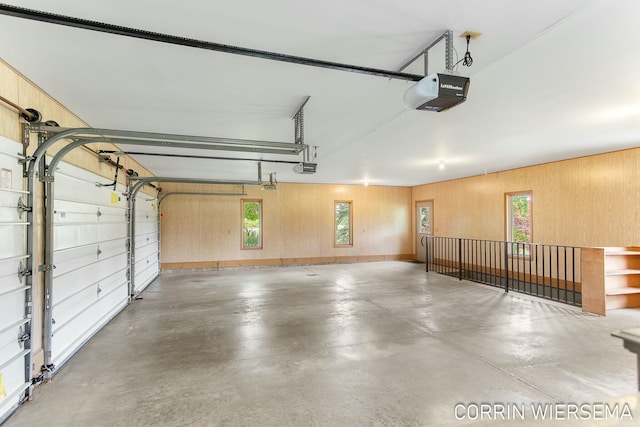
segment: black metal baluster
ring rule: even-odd
[[[508,247],[509,243],[505,241],[504,250],[504,264],[505,272],[504,270],[505,284],[505,292],[508,292],[509,286],[509,282],[508,271],[509,273],[508,264]]]
[[[557,300],[560,300],[560,267],[559,252],[559,248],[560,247],[556,246],[556,280],[557,296]]]

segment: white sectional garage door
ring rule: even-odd
[[[107,322],[127,305],[129,296],[127,273],[128,256],[127,241],[128,222],[126,213],[127,203],[122,186],[118,185],[115,192],[113,187],[97,187],[96,183],[108,183],[107,179],[62,162],[55,175],[54,206],[54,264],[52,292],[53,309],[52,363],[57,367],[65,361]]]
[[[158,275],[160,270],[158,239],[158,223],[157,200],[145,194],[139,192],[136,197],[135,232],[135,294],[142,292]]]
[[[27,290],[24,277],[17,273],[27,263],[26,246],[26,215],[18,210],[19,201],[26,202],[27,196],[23,189],[22,167],[19,163],[17,153],[22,152],[22,145],[0,136],[0,233],[2,242],[0,244],[0,414],[0,423],[11,410],[16,407],[29,385],[27,368],[30,358],[30,351],[19,338],[28,332],[28,320],[25,313],[25,299]]]

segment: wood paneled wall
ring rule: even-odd
[[[162,234],[161,257],[164,268],[198,267],[212,267],[230,265],[285,264],[295,263],[408,258],[412,258],[411,239],[408,226],[411,216],[411,188],[370,186],[279,183],[276,191],[264,191],[259,187],[246,187],[247,198],[263,200],[263,250],[241,250],[241,197],[176,195],[166,199],[161,203],[163,218],[161,222]],[[353,248],[334,248],[334,200],[353,200]],[[205,186],[163,185],[163,192],[176,191],[213,191]]]
[[[505,193],[527,190],[532,190],[533,242],[550,244],[584,246],[632,246],[640,243],[640,148],[620,151],[449,181],[413,187],[413,205],[416,201],[432,199],[434,204],[434,234],[440,236],[500,240],[505,239]]]
[[[54,120],[62,127],[91,127],[87,123],[73,113],[68,109],[5,62],[0,59],[0,95],[23,108],[33,108],[39,111],[43,117],[43,121]],[[114,168],[103,162],[99,162],[96,156],[80,148],[72,151],[64,157],[64,161],[108,178],[113,179]],[[0,101],[0,134],[15,141],[21,141],[21,122],[17,110]],[[121,164],[138,172],[140,176],[153,176],[150,172],[134,160],[126,156],[121,159]],[[119,149],[111,144],[91,144],[89,148],[93,150],[104,149]],[[36,147],[36,140],[33,134],[28,152],[33,153]],[[57,144],[49,150],[49,154],[54,154],[61,148],[62,144]],[[122,173],[118,180],[123,183],[125,178]]]

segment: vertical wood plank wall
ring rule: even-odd
[[[533,215],[532,238],[534,243],[580,246],[632,246],[640,243],[640,148],[626,150],[562,161],[484,175],[413,187],[412,195],[413,205],[420,200],[433,199],[434,234],[440,236],[498,240],[505,240],[505,193],[526,190],[533,191]],[[412,231],[415,232],[415,211],[412,218]]]
[[[411,187],[392,187],[316,184],[291,184],[279,183],[276,191],[263,191],[258,187],[245,187],[246,198],[263,200],[263,250],[241,250],[241,220],[240,197],[220,196],[205,197],[176,195],[162,202],[162,238],[161,255],[163,268],[215,267],[239,265],[285,264],[386,259],[409,259],[413,258],[408,224],[411,217]],[[353,247],[334,248],[334,200],[353,200]],[[163,192],[176,191],[207,191],[206,186],[164,185]]]
[[[54,120],[62,127],[91,127],[85,122],[64,106],[6,63],[0,60],[0,94],[11,101],[24,108],[34,108],[42,113],[43,121]],[[96,157],[81,149],[76,149],[64,156],[64,161],[103,176],[113,179],[113,167],[103,162],[98,162]],[[0,102],[0,134],[15,141],[21,141],[21,123],[17,111],[4,103]],[[140,176],[152,176],[152,174],[133,159],[125,156],[121,160],[121,164],[138,172]],[[103,149],[118,149],[113,144],[93,144],[89,147],[94,150]],[[57,144],[48,151],[49,154],[54,154],[61,148],[62,144]],[[37,146],[33,135],[29,149],[29,153],[33,152]],[[124,183],[124,177],[121,176],[119,180]]]

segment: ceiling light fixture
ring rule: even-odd
[[[445,165],[444,161],[440,161],[438,168],[440,170],[444,170],[446,166]]]

